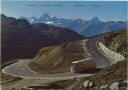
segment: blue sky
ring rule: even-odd
[[[85,20],[89,20],[93,17],[95,16],[99,18],[103,21],[114,20],[118,21],[121,20],[126,20],[127,16],[127,2],[123,1],[89,1],[58,1],[60,2],[54,1],[3,1],[2,4],[2,13],[3,13],[8,16],[16,17],[17,18],[21,16],[29,17],[36,16],[34,17],[39,17],[45,13],[47,12],[51,17],[55,16],[61,18],[66,18],[75,19],[80,18]]]

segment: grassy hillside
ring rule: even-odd
[[[69,46],[71,47],[71,45],[67,45],[71,43],[66,43],[60,46],[57,46],[44,48],[39,52],[35,59],[33,59],[33,61],[29,63],[29,67],[33,70],[37,72],[44,73],[50,73],[59,72],[63,72],[70,71],[71,63],[72,62],[78,60],[84,59],[88,57],[88,56],[87,52],[79,51],[75,50],[77,51],[68,50],[64,49],[68,46],[69,48]]]

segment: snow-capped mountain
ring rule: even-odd
[[[35,17],[31,17],[30,20],[32,24],[34,22],[38,19]]]
[[[97,23],[101,22],[99,18],[95,17],[94,16],[91,20],[92,23]]]
[[[105,22],[101,21],[98,17],[94,17],[89,21],[84,20],[80,19],[67,19],[63,18],[51,17],[48,13],[44,13],[41,17],[38,18],[34,17],[28,18],[24,17],[20,17],[20,19],[25,19],[29,21],[31,23],[43,23],[52,25],[61,27],[68,28],[85,36],[89,36],[88,37],[102,33],[114,31],[119,30],[126,28],[127,28],[127,22],[125,21],[126,22],[122,21],[109,21]]]

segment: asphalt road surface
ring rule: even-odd
[[[31,77],[32,78],[33,77],[37,77],[52,78],[70,78],[68,79],[75,77],[80,77],[78,78],[83,77],[88,77],[94,74],[78,74],[71,72],[60,73],[50,74],[41,74],[33,71],[28,67],[28,63],[32,60],[28,59],[26,60],[21,60],[18,62],[8,66],[3,69],[2,70],[3,73],[18,77],[26,78]]]
[[[104,55],[102,52],[102,51],[99,50],[97,43],[104,35],[100,35],[90,38],[86,43],[85,41],[85,46],[88,52],[91,56],[93,59],[94,57],[95,63],[96,61],[96,66],[99,68],[103,68],[111,64],[110,60],[106,57]]]

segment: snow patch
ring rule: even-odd
[[[48,24],[53,24],[53,22],[49,21],[44,23]]]

